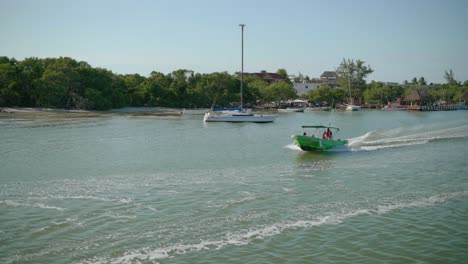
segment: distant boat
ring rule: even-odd
[[[381,110],[390,111],[399,111],[406,110],[406,107],[402,106],[399,107],[389,106],[388,105],[382,108],[381,109]]]
[[[320,107],[309,107],[305,110],[312,111],[330,111],[333,109],[329,106],[322,106]]]
[[[288,107],[286,108],[280,108],[279,107],[278,112],[290,113],[291,112],[304,112],[305,108],[306,107]]]
[[[348,105],[346,108],[346,111],[358,111],[360,108],[361,107],[356,105],[350,104],[352,105]]]
[[[285,102],[287,103],[282,103],[278,109],[278,112],[288,113],[295,112],[304,112],[307,106],[307,101],[297,99],[295,100]]]
[[[332,110],[331,107],[327,106],[322,106],[324,107],[319,107],[319,110],[322,111],[331,111]]]
[[[242,122],[265,123],[274,122],[276,116],[270,115],[252,114],[250,109],[241,111],[237,110],[229,111],[222,111],[219,114],[214,111],[210,111],[205,113],[204,120],[206,122],[235,122],[233,123]]]
[[[319,125],[314,125],[312,126],[302,126],[303,129],[308,128],[306,129],[311,129],[317,134],[312,133],[308,136],[305,131],[302,135],[295,135],[291,136],[295,144],[305,151],[322,151],[345,145],[349,142],[343,139],[336,139],[332,136],[333,137],[322,137],[328,130],[338,132],[339,128],[332,127]]]
[[[351,94],[351,88],[350,84],[349,71],[348,73],[348,85],[350,101],[351,105],[350,103],[346,108],[346,111],[358,111],[360,108],[361,107],[353,104],[353,100]]]
[[[204,122],[244,122],[265,123],[274,122],[276,116],[272,115],[264,115],[252,114],[251,110],[247,108],[247,110],[243,108],[243,31],[245,26],[244,24],[240,24],[242,35],[242,61],[241,74],[240,97],[240,106],[238,110],[215,111],[212,109],[204,114]]]
[[[401,105],[401,99],[398,99],[394,102],[389,102],[382,108],[380,109],[387,111],[396,111],[407,110],[407,107],[403,105]]]

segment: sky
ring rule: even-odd
[[[338,0],[331,1],[305,0],[139,0],[0,0],[0,56],[14,57],[19,60],[29,57],[69,57],[122,74],[138,73],[147,77],[152,71],[167,73],[180,69],[187,69],[202,73],[226,71],[232,73],[241,70],[241,23],[246,24],[244,31],[244,72],[275,71],[283,67],[290,74],[301,74],[319,78],[323,71],[336,69],[344,58],[365,61],[374,71],[366,80],[401,82],[417,77],[423,77],[429,82],[444,83],[444,71],[452,69],[458,82],[468,80],[468,0]]]

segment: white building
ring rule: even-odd
[[[299,96],[303,94],[305,94],[309,91],[317,89],[319,87],[320,83],[308,83],[304,82],[302,83],[293,83],[294,88],[296,89],[297,93]]]

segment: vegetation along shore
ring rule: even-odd
[[[230,74],[228,72],[196,73],[190,70],[182,69],[166,74],[154,71],[148,77],[137,74],[116,74],[106,69],[93,67],[86,62],[66,57],[54,58],[26,58],[22,61],[2,56],[0,60],[0,105],[4,110],[9,107],[80,110],[105,110],[128,107],[208,108],[215,106],[224,106],[238,105],[240,80],[238,73]],[[444,76],[447,82],[443,84],[431,84],[421,77],[402,83],[365,82],[367,78],[374,70],[362,60],[344,59],[336,69],[336,79],[334,83],[301,75],[289,75],[285,69],[278,69],[276,73],[270,75],[265,71],[253,74],[244,74],[244,104],[249,107],[275,107],[281,102],[298,98],[322,105],[336,106],[342,104],[352,103],[370,107],[383,106],[396,101],[406,100],[408,104],[428,105],[439,104],[449,105],[456,104],[465,106],[468,96],[468,80],[462,83],[456,80],[452,70],[445,71]],[[301,94],[295,89],[295,83],[317,83],[315,88]],[[83,115],[92,114],[85,112],[79,112]],[[264,76],[276,76],[269,79]]]

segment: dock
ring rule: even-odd
[[[407,110],[420,111],[453,111],[458,110],[458,107],[456,106],[448,106],[428,105],[424,106],[412,105],[414,106],[409,106],[408,105]]]

